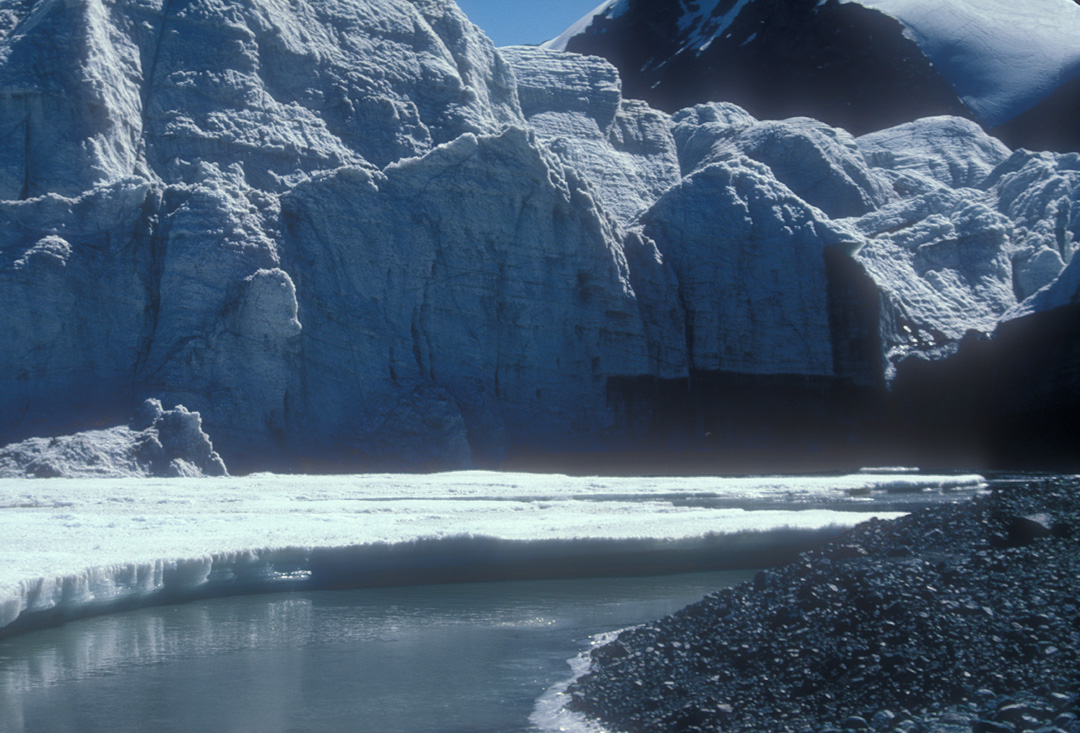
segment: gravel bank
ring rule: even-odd
[[[593,650],[591,671],[569,687],[571,709],[598,720],[613,731],[991,731],[1080,731],[1080,478],[1069,477],[1004,486],[972,501],[923,510],[891,522],[873,521],[860,525],[820,550],[806,553],[791,565],[759,573],[753,582],[718,592],[668,618],[621,633],[613,642]]]

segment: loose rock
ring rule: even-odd
[[[1059,478],[1002,487],[968,502],[925,509],[891,522],[865,523],[791,565],[761,573],[753,582],[718,592],[666,619],[620,633],[617,656],[600,647],[593,653],[591,671],[571,686],[571,708],[620,731],[680,730],[683,719],[702,731],[822,731],[829,730],[984,731],[1055,730],[1080,733],[1075,707],[1080,685],[1080,557],[1076,540],[1052,532],[1054,525],[1075,523],[1080,516],[1080,478]],[[727,714],[716,714],[720,703],[729,706]],[[1016,527],[1022,527],[1024,540],[1018,543]]]

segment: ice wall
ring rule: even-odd
[[[650,445],[677,447],[716,433],[701,419],[701,404],[717,415],[734,394],[750,406],[767,382],[773,423],[792,410],[835,423],[827,406],[850,385],[881,390],[905,357],[943,358],[970,329],[991,333],[1002,320],[1073,302],[1077,290],[1070,264],[1080,228],[1076,156],[1011,152],[968,122],[935,117],[860,138],[807,118],[762,122],[732,104],[703,105],[668,115],[623,98],[616,70],[602,60],[540,49],[497,49],[447,0],[342,0],[334,2],[84,0],[33,4],[4,0],[0,4],[0,120],[10,132],[0,144],[0,443],[124,424],[146,397],[199,412],[215,447],[233,470],[468,467],[530,452],[626,451]],[[790,397],[824,395],[802,410]],[[731,436],[747,411],[725,417]],[[707,395],[694,385],[728,385]]]

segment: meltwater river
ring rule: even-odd
[[[260,731],[484,732],[536,730],[529,716],[543,722],[551,708],[537,702],[549,688],[570,676],[568,660],[587,647],[589,636],[666,615],[716,589],[751,577],[751,570],[653,577],[501,582],[243,596],[144,609],[83,620],[0,640],[0,731],[11,731]]]

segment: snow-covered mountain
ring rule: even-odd
[[[607,57],[621,70],[628,95],[670,111],[704,101],[732,101],[765,118],[811,116],[860,134],[932,114],[961,114],[974,119],[1012,145],[1037,149],[1080,150],[1080,131],[1075,115],[1061,115],[1080,103],[1080,5],[1071,0],[1036,0],[1019,4],[1005,0],[684,0],[667,3],[608,0],[546,46]]]
[[[142,466],[145,425],[113,430],[151,398],[188,416],[187,453],[153,453],[155,472],[176,472],[216,451],[230,469],[342,470],[517,465],[569,466],[577,457],[616,454],[620,467],[674,453],[681,471],[701,457],[711,468],[752,467],[920,459],[926,446],[909,447],[900,438],[934,435],[932,446],[970,448],[962,425],[942,442],[926,422],[967,414],[981,426],[1008,426],[1011,414],[1075,416],[1077,349],[1046,357],[1045,344],[997,375],[1006,382],[977,382],[955,365],[1017,353],[1008,338],[1065,333],[1080,287],[1074,255],[1080,233],[1080,155],[1013,151],[964,118],[934,116],[858,137],[812,118],[764,122],[734,104],[707,104],[667,113],[625,97],[616,68],[599,58],[535,48],[496,49],[448,0],[169,0],[0,1],[0,199],[0,443],[86,431],[119,442],[96,459]],[[26,444],[3,454],[18,471],[71,454],[85,438]]]

